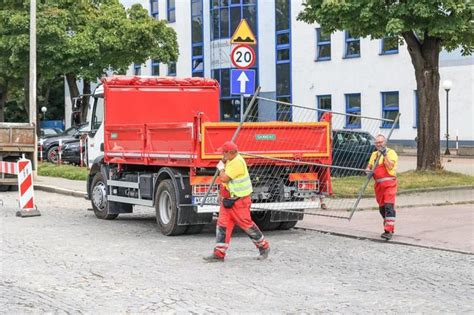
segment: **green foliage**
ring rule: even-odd
[[[304,9],[297,18],[308,23],[318,22],[326,31],[348,30],[355,36],[376,38],[402,36],[404,32],[414,33],[421,40],[427,36],[440,39],[443,47],[450,51],[461,47],[464,54],[472,54],[474,47],[474,23],[472,19],[474,6],[470,0],[410,0],[406,1],[388,0],[307,0],[304,5]]]
[[[179,54],[175,31],[164,22],[153,19],[143,7],[137,4],[126,10],[118,0],[43,0],[37,2],[37,70],[39,91],[50,85],[59,76],[70,74],[77,78],[83,78],[92,82],[108,73],[124,73],[131,63],[142,63],[150,58],[166,63],[176,60]],[[7,101],[18,103],[19,99],[15,98],[16,91],[24,87],[28,80],[29,58],[29,0],[2,0],[0,11],[0,91],[8,90]]]
[[[71,165],[60,165],[49,163],[38,163],[38,175],[43,176],[57,177],[69,179],[74,180],[86,180],[88,172],[87,168],[83,167],[79,167]]]

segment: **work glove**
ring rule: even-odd
[[[219,163],[217,165],[217,169],[220,171],[224,170],[225,166],[224,162],[223,161],[219,161]]]
[[[381,147],[379,150],[380,153],[384,156],[388,155],[387,154],[387,149],[384,145],[384,147]]]

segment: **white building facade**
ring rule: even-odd
[[[262,95],[312,108],[330,109],[339,112],[360,114],[364,116],[392,118],[400,111],[399,127],[395,128],[392,138],[395,142],[412,145],[417,134],[416,116],[417,112],[416,84],[413,66],[405,45],[395,45],[388,40],[371,40],[367,38],[353,38],[348,32],[324,33],[317,24],[310,25],[297,20],[297,16],[303,8],[301,0],[123,0],[123,4],[141,3],[155,18],[168,20],[170,26],[177,32],[180,55],[175,65],[160,64],[151,60],[142,65],[131,65],[129,74],[173,76],[183,77],[200,76],[217,78],[221,85],[221,121],[239,120],[240,110],[240,96],[230,94],[230,54],[231,50],[230,39],[241,19],[247,20],[257,39],[257,62],[253,68],[257,71],[257,83],[262,87]],[[461,144],[474,144],[474,56],[464,57],[457,51],[452,53],[442,52],[440,58],[441,83],[445,80],[451,80],[453,85],[449,93],[449,132],[451,141],[458,137]],[[441,140],[444,145],[446,129],[446,93],[440,86]],[[275,106],[273,118],[277,120],[292,120],[292,114],[285,105]],[[363,122],[348,121],[342,128],[364,130]]]

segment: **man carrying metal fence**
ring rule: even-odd
[[[229,141],[224,143],[221,148],[224,158],[217,166],[221,183],[220,196],[220,210],[216,228],[216,243],[213,254],[203,258],[208,262],[223,262],[225,257],[232,234],[233,229],[236,224],[248,235],[258,249],[260,254],[257,259],[261,260],[266,259],[270,251],[269,244],[258,227],[252,220],[250,215],[251,195],[253,191],[251,181],[245,160],[238,152],[237,146],[233,142]]]
[[[390,240],[394,232],[394,227],[396,214],[395,207],[395,201],[397,189],[397,184],[396,171],[398,160],[398,155],[394,150],[386,147],[386,139],[384,135],[379,135],[376,137],[375,146],[377,151],[373,152],[368,162],[367,170],[373,177],[375,181],[374,190],[380,213],[384,219],[383,225],[384,227],[384,233],[380,234],[383,239]]]

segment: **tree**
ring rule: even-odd
[[[64,75],[69,85],[71,100],[80,94],[76,81],[84,78],[84,91],[90,91],[90,84],[107,73],[124,73],[131,63],[142,63],[151,58],[163,62],[176,61],[178,54],[178,46],[174,30],[168,27],[165,22],[153,19],[141,5],[133,5],[128,11],[116,0],[86,0],[82,1],[72,0],[38,0],[37,21],[37,63],[38,83],[44,83],[46,87],[38,85],[38,91],[46,93],[42,99],[48,99],[48,85],[60,75]],[[29,0],[3,0],[0,15],[0,108],[1,111],[11,91],[23,88],[26,97],[23,105],[28,109],[28,80],[29,38]],[[87,106],[82,106],[83,120],[87,113]]]
[[[304,10],[299,14],[298,19],[308,23],[318,22],[326,31],[346,30],[355,36],[365,37],[369,35],[372,39],[387,38],[393,38],[404,39],[414,67],[417,85],[418,103],[419,108],[417,138],[418,143],[417,164],[417,170],[435,170],[441,168],[440,157],[440,142],[439,91],[439,54],[443,47],[449,51],[461,47],[463,54],[471,54],[474,48],[473,15],[473,6],[469,0],[350,0],[307,0],[304,6]]]

